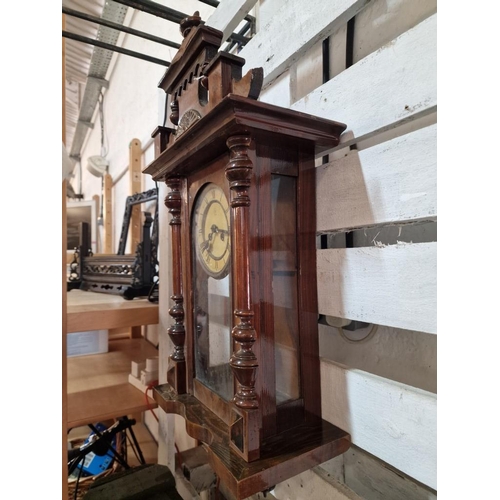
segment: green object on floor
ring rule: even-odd
[[[89,489],[83,500],[182,500],[175,487],[175,480],[168,467],[156,464],[152,465],[143,465],[111,475],[96,481]]]

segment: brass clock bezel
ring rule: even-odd
[[[193,205],[192,216],[192,235],[196,258],[207,275],[215,279],[222,279],[226,277],[229,272],[231,259],[230,210],[229,202],[225,193],[221,186],[213,182],[208,182],[199,189]],[[212,228],[208,231],[207,226],[212,222],[209,218],[210,214],[210,210],[215,204],[219,205],[223,210],[224,216],[227,223],[227,229],[212,225]],[[209,251],[206,247],[202,248],[211,238],[218,242],[227,238],[227,241],[223,252],[220,256]],[[216,263],[217,267],[222,260],[222,269],[214,268],[210,263]],[[200,235],[202,235],[202,239],[200,242]],[[217,193],[212,196],[213,192]],[[213,230],[213,226],[217,229]]]

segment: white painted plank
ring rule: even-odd
[[[322,359],[321,364],[322,410],[323,418],[349,432],[354,444],[398,469],[431,488],[436,489],[437,449],[437,420],[436,416],[437,404],[437,395],[353,369],[349,369]]]
[[[363,499],[368,500],[435,500],[437,496],[435,491],[416,482],[398,470],[386,463],[367,453],[353,444],[348,451],[341,455],[318,466],[313,469],[316,473],[322,472],[326,480],[337,480],[348,487]]]
[[[260,30],[255,36],[242,50],[239,54],[247,60],[243,71],[256,67],[263,67],[264,73],[264,86],[271,82],[307,52],[314,44],[330,35],[337,29],[344,24],[365,6],[369,0],[338,0],[334,2],[326,2],[322,0],[311,0],[306,3],[301,1],[285,2],[282,7],[265,26],[261,26]]]
[[[406,31],[412,28],[437,11],[437,0],[421,0],[417,1],[399,0],[373,0],[356,16],[353,45],[353,58],[354,64]]]
[[[260,0],[256,5],[257,28],[257,32],[261,31],[279,11],[287,2],[288,4],[290,0]]]
[[[283,107],[289,108],[291,100],[290,95],[290,71],[287,71],[278,78],[269,86],[260,93],[259,101],[264,102]]]
[[[430,333],[436,333],[437,243],[400,244],[383,247],[366,247],[342,249],[317,250],[318,303],[319,312],[326,315]]]
[[[356,332],[358,338],[362,338],[371,333],[370,337],[361,342],[351,343],[345,340],[337,327],[319,324],[319,336],[320,354],[323,358],[395,381],[434,393],[437,393],[437,335],[379,325],[371,325]],[[354,333],[344,330],[345,335],[349,338],[354,338]]]
[[[316,173],[317,205],[317,232],[337,231],[384,224],[433,219],[437,216],[437,126],[433,125],[362,151],[351,150],[348,155],[317,168]]]
[[[437,106],[436,49],[437,15],[434,15],[344,71],[291,106],[295,110],[339,121],[347,124],[347,129],[341,137],[341,143],[337,149],[398,126],[435,111]]]
[[[223,41],[227,40],[230,34],[234,32],[240,23],[252,8],[258,0],[221,0],[218,6],[207,21],[205,25],[210,26],[223,32]]]
[[[278,500],[323,500],[327,499],[332,500],[363,500],[357,495],[344,485],[339,482],[332,480],[327,481],[321,473],[317,474],[313,470],[309,470],[280,483],[274,488],[273,493],[274,497]]]
[[[294,102],[311,92],[322,84],[323,72],[323,42],[320,40],[309,49],[293,66],[293,70],[290,84],[291,102]]]
[[[330,70],[330,78],[335,77],[346,69],[346,45],[347,25],[343,25],[330,36],[329,64]]]

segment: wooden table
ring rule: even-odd
[[[67,419],[68,429],[101,421],[141,412],[157,407],[156,402],[128,382],[132,359],[139,361],[159,355],[157,349],[149,342],[142,338],[109,341],[109,349],[107,353],[73,357],[67,358],[67,394],[68,414]],[[158,323],[158,305],[143,299],[126,300],[118,296],[73,290],[67,294],[67,303],[68,333],[82,331],[97,330]]]

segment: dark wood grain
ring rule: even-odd
[[[318,322],[317,276],[316,257],[316,212],[315,171],[313,149],[312,144],[300,140],[298,159],[299,163],[298,196],[298,232],[300,236],[297,240],[297,257],[299,265],[298,282],[300,344],[302,392],[304,399],[306,413],[321,416],[321,408],[320,364],[319,357]]]
[[[149,174],[157,181],[161,180],[167,175],[174,173],[186,176],[202,168],[206,164],[207,158],[215,158],[227,152],[226,140],[229,136],[247,132],[253,133],[259,130],[280,134],[291,139],[304,139],[314,143],[314,155],[318,156],[325,151],[338,145],[340,134],[347,128],[344,124],[246,98],[230,94],[223,99],[210,113],[192,126],[188,134],[184,134],[167,148],[159,157],[149,164],[144,173]]]
[[[171,189],[165,200],[165,204],[169,212],[172,216],[170,223],[171,228],[172,262],[172,288],[173,294],[171,298],[174,304],[169,310],[169,314],[174,319],[174,324],[169,327],[167,332],[174,345],[174,349],[170,357],[173,363],[168,369],[168,377],[169,381],[176,389],[178,393],[184,393],[186,390],[185,360],[184,347],[185,341],[184,310],[184,301],[182,285],[182,267],[181,254],[182,250],[181,239],[181,214],[182,200],[180,191],[181,187],[181,179],[175,175],[167,179],[166,184]]]
[[[286,479],[318,465],[346,451],[350,445],[350,437],[348,433],[313,415],[308,423],[270,438],[264,442],[261,451],[261,458],[251,462],[247,462],[233,452],[229,445],[229,435],[227,425],[194,397],[190,395],[176,395],[169,385],[165,384],[154,388],[153,395],[155,400],[166,412],[179,414],[185,418],[187,432],[193,437],[205,443],[210,465],[236,498],[243,499],[251,495],[269,488]]]
[[[235,287],[233,293],[235,305],[234,314],[236,319],[232,332],[232,337],[235,344],[235,349],[229,363],[238,382],[237,391],[233,400],[236,406],[245,409],[258,408],[258,401],[255,389],[255,381],[258,364],[258,360],[253,351],[256,335],[253,322],[254,312],[251,307],[251,298],[249,268],[249,213],[250,199],[248,193],[251,184],[252,170],[252,163],[248,155],[248,148],[251,142],[251,137],[248,133],[229,137],[227,141],[227,145],[231,152],[229,161],[226,167],[225,172],[231,192],[230,204],[233,211],[231,233],[233,244],[232,270]]]

